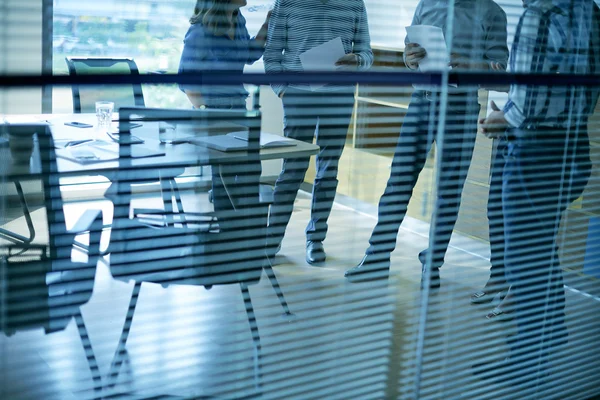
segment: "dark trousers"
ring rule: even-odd
[[[312,92],[298,89],[288,88],[283,96],[284,118],[284,132],[286,137],[312,143],[316,135],[316,144],[321,148],[316,158],[316,173],[312,192],[311,217],[306,230],[307,241],[324,241],[328,229],[327,221],[331,211],[338,183],[337,177],[339,160],[342,154],[353,109],[354,101],[353,89],[346,89],[328,92]],[[283,238],[292,213],[295,199],[309,166],[310,157],[284,159],[282,170],[276,182],[274,190],[274,201],[270,210],[268,234],[270,246],[277,246]]]
[[[416,91],[413,95],[401,130],[392,164],[390,177],[379,203],[377,223],[372,233],[367,254],[390,253],[395,249],[398,232],[406,213],[413,189],[425,162],[438,128],[440,109],[439,94],[437,99],[431,99],[422,91]],[[477,131],[477,120],[480,107],[475,93],[460,95],[450,95],[448,101],[443,139],[443,143],[437,143],[437,150],[442,152],[441,165],[437,166],[440,176],[435,207],[437,223],[431,224],[430,231],[429,248],[419,253],[419,259],[425,265],[428,251],[432,251],[432,267],[439,268],[442,264],[458,214],[462,191],[472,157]]]
[[[546,129],[526,132],[510,130],[503,174],[502,199],[505,243],[504,258],[506,278],[510,285],[518,332],[511,347],[513,357],[525,355],[528,360],[541,359],[553,345],[566,341],[566,330],[564,324],[564,312],[565,300],[562,271],[559,264],[556,241],[561,215],[570,203],[581,195],[590,175],[591,165],[589,154],[589,142],[586,127],[579,127],[568,132]]]

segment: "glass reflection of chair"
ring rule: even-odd
[[[254,369],[255,388],[260,392],[261,351],[260,336],[248,287],[259,282],[264,267],[287,315],[291,315],[273,271],[266,258],[265,247],[268,205],[259,201],[259,182],[261,171],[259,148],[261,115],[259,111],[205,110],[130,109],[122,108],[119,115],[121,135],[131,134],[127,128],[130,118],[167,122],[179,126],[188,126],[191,131],[199,135],[206,135],[216,131],[222,134],[228,130],[219,124],[224,121],[237,127],[244,126],[249,130],[248,151],[236,152],[237,158],[230,153],[223,153],[199,147],[195,161],[198,166],[211,164],[214,170],[226,171],[229,176],[220,175],[223,186],[215,186],[215,200],[222,194],[229,199],[231,207],[220,209],[216,206],[215,211],[219,228],[214,230],[205,220],[198,220],[199,214],[185,213],[187,223],[176,226],[150,226],[135,218],[130,218],[127,207],[131,194],[130,182],[135,182],[137,174],[144,173],[139,167],[130,167],[127,156],[130,145],[120,143],[121,156],[118,178],[113,182],[119,195],[115,208],[110,244],[110,267],[112,276],[116,279],[135,283],[121,337],[110,370],[110,385],[115,384],[123,360],[127,355],[126,346],[142,282],[160,284],[164,287],[171,285],[197,285],[210,289],[213,285],[240,284],[254,345]],[[226,164],[226,168],[221,169],[221,163]]]
[[[2,174],[0,184],[0,206],[2,218],[0,236],[0,301],[0,330],[9,337],[19,332],[41,328],[48,334],[65,330],[72,319],[76,322],[93,380],[96,393],[101,390],[100,373],[80,308],[90,300],[93,291],[102,229],[102,214],[100,210],[87,210],[71,229],[66,229],[53,144],[49,126],[41,124],[29,124],[11,125],[0,125],[0,135],[9,139],[0,146],[0,162]],[[76,236],[87,233],[89,237],[89,245],[76,241]],[[88,261],[72,261],[73,250],[80,253],[79,257]]]
[[[114,103],[114,110],[118,111],[121,107],[145,106],[142,85],[138,83],[126,84],[104,84],[100,83],[91,85],[72,85],[73,109],[74,113],[95,113],[95,101],[110,101]],[[128,58],[70,57],[66,57],[66,61],[70,75],[103,74],[122,74],[136,76],[140,74],[134,59]],[[133,209],[134,215],[148,214],[163,215],[169,220],[171,215],[183,212],[180,192],[174,177],[183,174],[184,168],[180,169],[171,169],[168,173],[162,170],[159,179],[164,210],[143,208]],[[140,180],[135,184],[143,184],[156,183],[157,180]],[[175,199],[176,211],[173,207],[173,199]],[[107,197],[112,200],[112,194],[108,193]]]

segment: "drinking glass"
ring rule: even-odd
[[[159,122],[159,141],[163,144],[173,144],[173,143],[177,136],[176,132],[176,128],[174,125],[164,122]]]

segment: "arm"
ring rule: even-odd
[[[485,39],[484,63],[485,61],[488,67],[484,69],[490,69],[491,63],[495,63],[500,66],[501,71],[506,69],[508,63],[509,51],[507,45],[507,18],[505,13],[498,5],[494,12],[493,16],[490,17],[490,24],[487,30]]]
[[[541,15],[537,12],[526,9],[520,19],[512,49],[511,62],[511,72],[518,73],[531,73],[542,72],[541,69],[543,63],[538,60],[539,56],[538,39],[540,29]],[[528,99],[536,95],[537,88],[533,86],[529,86],[521,84],[518,85],[512,84],[509,93],[509,99],[503,109],[504,117],[509,125],[515,127],[522,127],[526,120],[532,117],[533,108],[527,105]]]
[[[249,57],[245,64],[252,64],[262,57],[263,55],[267,35],[268,23],[271,13],[270,11],[267,16],[265,21],[259,30],[256,36],[252,38],[250,38],[246,30],[246,37],[249,42]],[[245,28],[246,24],[246,19],[239,13],[240,22]]]
[[[404,62],[408,69],[414,70],[418,69],[418,64],[416,65],[410,62],[407,62],[407,50],[412,50],[413,47],[418,51],[417,47],[421,48],[418,44],[414,43],[410,43],[407,35],[405,38],[405,49],[403,52],[403,56]],[[416,9],[410,26],[421,25],[420,16],[422,5],[420,1]],[[426,55],[423,52],[421,59]],[[419,52],[419,56],[421,55]]]
[[[543,66],[543,58],[540,59],[539,38],[546,33],[540,31],[541,15],[530,9],[526,9],[520,19],[512,49],[511,60],[511,72],[531,73],[542,72]],[[509,100],[502,111],[492,102],[492,113],[486,118],[480,121],[483,134],[490,138],[494,138],[502,136],[508,127],[522,127],[528,119],[532,117],[534,107],[529,107],[530,100],[538,88],[525,85],[512,85],[509,94]]]
[[[364,70],[369,69],[373,63],[373,55],[370,43],[370,37],[368,25],[368,18],[364,2],[362,2],[362,9],[360,13],[355,31],[355,35],[353,41],[353,53],[358,55],[360,59],[359,69]]]
[[[266,73],[276,73],[283,72],[284,69],[282,64],[283,60],[283,52],[286,46],[287,40],[287,36],[285,16],[281,4],[283,0],[276,0],[270,21],[269,21],[266,45],[264,53],[264,63]],[[279,84],[277,85],[272,85],[273,90],[279,97],[285,89],[287,85],[283,84]]]
[[[206,45],[201,27],[193,27],[188,32],[184,40],[184,46],[178,70],[178,74],[191,74],[196,72],[200,72],[205,69],[204,62],[208,55],[208,50]],[[200,85],[179,84],[179,87],[186,95],[196,109],[204,104]]]

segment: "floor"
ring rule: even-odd
[[[484,382],[471,375],[470,365],[479,360],[501,357],[505,349],[504,337],[515,328],[511,323],[489,322],[484,318],[492,306],[470,306],[469,295],[487,281],[489,248],[484,243],[455,234],[443,271],[441,291],[426,298],[419,289],[420,269],[416,256],[427,244],[427,223],[409,218],[400,231],[397,250],[393,253],[391,277],[387,282],[348,283],[342,272],[360,261],[375,221],[374,206],[340,195],[331,216],[328,239],[324,242],[328,256],[325,266],[313,267],[305,263],[303,230],[309,215],[309,194],[301,193],[274,269],[294,317],[286,316],[266,276],[250,289],[262,345],[258,351],[254,345],[239,285],[213,287],[142,285],[125,352],[115,355],[134,285],[113,280],[106,259],[98,264],[93,296],[81,309],[83,323],[72,320],[65,330],[45,335],[41,329],[19,332],[9,337],[0,334],[0,399],[85,399],[108,398],[139,399],[202,398],[229,399],[251,398],[276,399],[511,399],[534,398],[587,399],[600,394],[600,359],[597,355],[600,339],[599,298],[585,293],[586,280],[580,277],[579,290],[567,290],[570,343],[555,359],[554,392],[563,391],[558,398],[547,392],[533,398],[505,387]],[[69,224],[87,207],[101,207],[110,221],[111,206],[108,202],[68,204]],[[185,209],[205,207],[206,199],[198,195],[185,195]],[[88,362],[93,351],[102,382],[93,381]],[[122,361],[118,376],[110,374],[113,360]]]

